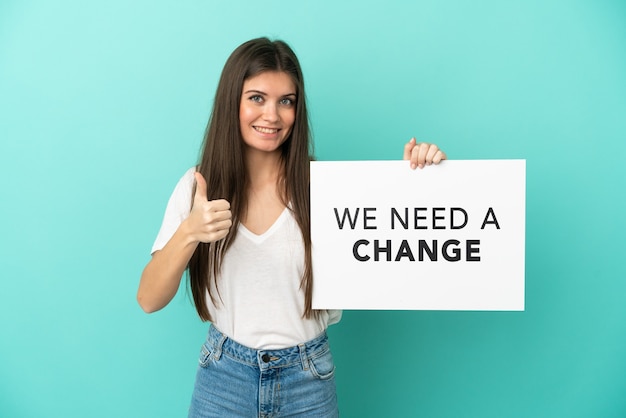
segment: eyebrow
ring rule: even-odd
[[[243,93],[244,94],[254,93],[264,95],[266,96],[268,94],[264,92],[259,90],[251,89],[252,90],[248,90]],[[296,93],[288,93],[281,96],[282,97],[293,96],[297,96]]]

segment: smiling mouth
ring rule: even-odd
[[[253,128],[257,131],[261,133],[268,134],[274,134],[278,132],[280,130],[277,128],[268,128],[256,126],[253,126]]]

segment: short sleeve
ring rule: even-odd
[[[195,181],[194,174],[197,168],[193,167],[186,172],[178,182],[168,201],[161,227],[154,243],[152,247],[151,254],[162,249],[172,237],[182,222],[189,216],[190,210],[193,186]]]
[[[342,316],[342,310],[328,310],[328,316],[329,314],[328,322],[328,326],[338,323],[341,320]]]

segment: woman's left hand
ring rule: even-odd
[[[415,138],[412,138],[404,147],[404,160],[410,160],[411,169],[423,168],[427,165],[438,164],[447,158],[445,153],[434,144],[424,143],[417,143]]]

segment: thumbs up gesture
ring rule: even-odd
[[[207,243],[217,241],[223,238],[227,235],[232,224],[232,217],[230,209],[230,204],[227,200],[221,199],[209,201],[207,197],[207,184],[205,178],[197,171],[194,175],[196,180],[196,189],[194,197],[193,204],[188,220],[192,235],[195,241]]]

